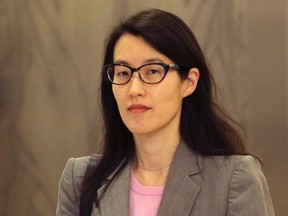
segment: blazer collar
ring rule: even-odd
[[[129,215],[129,207],[130,177],[131,167],[130,169],[130,164],[127,164],[124,168],[110,183],[101,200],[100,201],[100,206],[101,212],[99,212],[101,216],[122,215],[120,216]],[[99,196],[103,191],[110,180],[110,178],[109,178],[106,184],[101,187],[97,192]],[[97,211],[99,210],[93,209]]]
[[[168,178],[157,216],[162,216],[188,215],[194,204],[200,191],[200,186],[193,180],[193,176],[200,173],[202,162],[202,157],[197,155],[189,149],[189,147],[182,141],[181,141],[173,159],[168,176]],[[130,183],[130,175],[131,171],[130,164],[127,164],[124,168],[115,178],[110,184],[103,196],[100,202],[101,216],[119,215],[129,215],[129,205]],[[98,195],[102,193],[105,185],[97,191]]]
[[[197,155],[189,149],[189,148],[182,140],[177,150],[174,157],[172,165],[169,172],[168,177],[159,210],[157,216],[162,216],[189,215],[191,211],[199,193],[201,188],[193,179],[194,176],[201,173],[202,159],[201,155]]]

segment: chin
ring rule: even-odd
[[[135,127],[137,128],[133,127],[133,128],[129,128],[130,132],[134,135],[142,135],[147,134],[152,131],[143,128]]]

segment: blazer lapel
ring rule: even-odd
[[[130,177],[130,165],[128,164],[115,178],[111,183],[105,192],[101,200],[100,201],[101,216],[121,215],[129,215],[129,199]],[[102,187],[97,191],[98,195],[101,194],[105,186],[105,185]]]
[[[202,158],[194,154],[182,140],[175,154],[171,168],[168,177],[160,207],[157,216],[162,216],[189,215],[194,204],[201,189],[199,185],[193,180],[193,176],[200,173],[200,169]]]
[[[201,173],[202,157],[194,154],[183,141],[181,141],[174,157],[169,173],[162,200],[157,215],[162,216],[189,215],[201,189],[199,185],[193,180],[193,176]],[[130,165],[128,164],[116,177],[111,183],[104,194],[100,202],[100,206],[101,212],[94,207],[94,215],[108,216],[115,215],[129,215],[130,173]],[[102,193],[106,185],[105,185],[97,191],[98,195]]]

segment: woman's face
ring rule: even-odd
[[[173,132],[170,130],[178,130],[175,132],[179,132],[179,126],[182,103],[182,99],[193,92],[196,86],[197,80],[195,82],[190,80],[181,80],[177,71],[173,69],[170,69],[163,81],[157,84],[146,84],[140,80],[138,72],[134,72],[132,79],[127,84],[121,85],[112,85],[114,97],[115,97],[122,120],[130,131],[135,135],[152,134],[162,131]],[[121,63],[136,68],[148,63],[155,62],[159,63],[173,64],[172,60],[157,51],[143,40],[141,37],[137,37],[130,34],[125,34],[120,37],[115,46],[114,53],[114,63]],[[192,90],[191,89],[191,85],[195,85]]]

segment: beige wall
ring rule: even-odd
[[[182,1],[165,0],[121,1],[114,0],[102,1],[85,0],[81,1],[35,1],[0,0],[0,7],[0,163],[0,215],[12,216],[17,215],[41,216],[55,215],[55,207],[57,199],[57,185],[62,170],[68,158],[90,154],[100,148],[97,144],[101,138],[101,125],[97,94],[103,42],[106,33],[114,22],[118,22],[119,18],[145,7],[158,7],[175,13],[184,19],[194,31],[204,50],[215,75],[219,90],[219,100],[237,120],[241,122],[246,129],[247,146],[264,161],[263,169],[269,183],[277,215],[284,216],[288,209],[287,203],[288,191],[284,185],[288,182],[287,170],[288,162],[286,156],[288,152],[287,133],[288,96],[287,85],[287,64],[288,60],[287,49],[287,0],[266,1],[259,6],[259,1],[238,0]]]
[[[288,73],[287,68],[287,17],[288,7],[287,1],[281,0],[274,2],[267,2],[260,6],[254,1],[248,1],[247,10],[247,19],[248,23],[247,40],[249,47],[247,54],[249,73],[251,73],[251,86],[249,94],[250,111],[247,124],[248,128],[250,142],[255,153],[263,160],[264,164],[263,168],[270,186],[273,199],[277,215],[283,216],[287,214],[288,206],[287,207],[288,188],[285,186],[288,181],[288,154],[287,119],[288,115],[287,111],[287,77]]]

